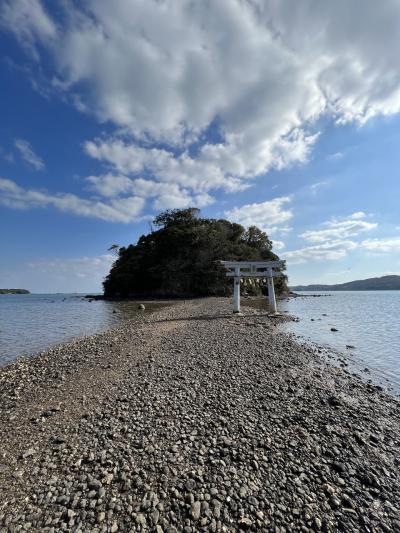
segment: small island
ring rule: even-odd
[[[30,294],[30,291],[25,289],[0,289],[0,294]]]

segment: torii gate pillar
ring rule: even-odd
[[[240,313],[240,292],[241,278],[267,278],[268,288],[268,298],[271,312],[277,315],[277,310],[273,278],[282,274],[279,272],[273,271],[273,268],[284,268],[285,264],[285,261],[275,260],[277,261],[219,261],[227,270],[226,276],[234,278],[233,305],[233,312],[236,314]]]
[[[240,286],[241,282],[240,273],[240,268],[236,267],[235,270],[234,284],[233,305],[233,313],[240,313]]]
[[[275,295],[274,283],[271,268],[269,271],[269,275],[267,278],[268,293],[268,297],[270,309],[273,314],[276,314],[277,312],[276,298]]]

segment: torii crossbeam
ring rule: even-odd
[[[268,296],[270,308],[273,314],[277,314],[275,292],[273,278],[283,274],[272,269],[283,268],[285,265],[285,261],[278,260],[280,261],[220,261],[221,263],[228,271],[226,275],[234,278],[233,313],[240,313],[240,288],[241,278],[266,278],[268,285]]]

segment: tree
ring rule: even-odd
[[[272,252],[272,244],[265,232],[254,226],[247,229],[240,225],[223,219],[218,220],[200,217],[200,210],[193,208],[179,210],[169,210],[161,213],[154,219],[154,226],[159,228],[139,238],[137,244],[119,248],[118,257],[104,282],[104,291],[106,296],[122,296],[188,297],[193,296],[220,295],[228,294],[231,289],[231,281],[227,278],[219,260],[275,260],[280,258]],[[281,292],[287,289],[285,276],[278,287]]]
[[[118,244],[112,244],[108,249],[108,251],[110,251],[114,253],[116,255],[118,255],[120,247]]]

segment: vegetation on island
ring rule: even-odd
[[[30,291],[29,291],[25,289],[0,289],[0,294],[30,294]]]
[[[400,290],[400,276],[396,275],[388,275],[380,277],[370,278],[363,280],[357,280],[340,284],[331,285],[315,284],[314,285],[298,286],[291,287],[291,290],[298,291],[339,291],[354,290],[358,291],[369,290]]]
[[[239,224],[222,219],[201,218],[199,209],[189,208],[178,210],[168,210],[158,215],[154,220],[151,233],[141,236],[136,244],[119,248],[113,245],[113,250],[118,252],[118,256],[104,282],[104,296],[109,297],[185,297],[217,295],[228,295],[232,289],[232,279],[225,276],[226,272],[218,260],[276,260],[280,258],[272,251],[272,243],[267,234],[255,226],[246,229]],[[250,294],[259,294],[264,290],[263,283],[256,280],[247,280],[242,289]],[[277,294],[287,291],[287,277],[283,275],[275,280]]]

